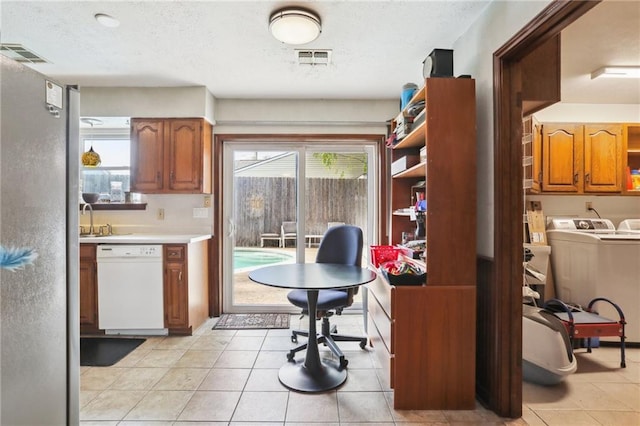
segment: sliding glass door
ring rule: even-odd
[[[333,143],[253,142],[230,141],[224,141],[224,192],[223,295],[223,308],[225,312],[295,312],[297,308],[291,307],[286,298],[287,290],[267,287],[253,283],[248,278],[249,271],[260,266],[290,262],[313,262],[324,232],[332,225],[351,224],[361,227],[365,236],[363,264],[366,264],[366,248],[374,230],[376,206],[374,144]]]

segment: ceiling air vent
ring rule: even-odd
[[[43,58],[37,55],[28,49],[23,46],[19,44],[0,44],[0,54],[10,58],[18,62],[27,63],[46,63],[47,61]]]
[[[295,50],[299,66],[300,65],[329,65],[331,61],[332,50]]]

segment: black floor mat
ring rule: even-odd
[[[146,340],[142,338],[80,338],[80,366],[110,366],[118,362]]]

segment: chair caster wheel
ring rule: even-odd
[[[367,342],[365,341],[361,341],[359,345],[361,349],[363,349],[364,350],[367,344]]]
[[[348,363],[348,360],[346,359],[342,360],[341,360],[339,365],[341,370],[347,367]]]
[[[291,342],[294,343],[298,343],[298,340],[296,336],[291,336]]]
[[[289,362],[293,362],[294,360],[294,354],[292,353],[288,353],[287,355],[287,359]]]

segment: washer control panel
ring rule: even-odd
[[[615,227],[611,221],[607,219],[576,218],[575,218],[567,218],[563,219],[553,219],[549,226],[549,229],[555,229],[584,232],[610,232],[615,231]]]

